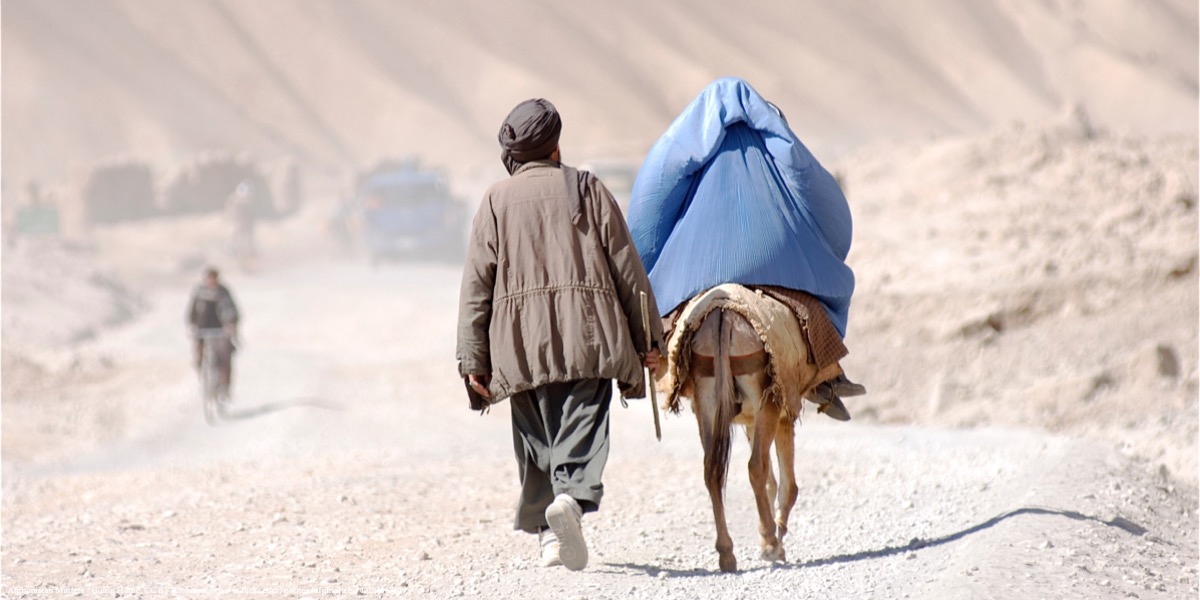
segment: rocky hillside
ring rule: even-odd
[[[1101,126],[1147,132],[1195,132],[1197,125],[1197,5],[1183,0],[1012,3],[935,0],[920,10],[894,3],[746,2],[734,10],[720,0],[680,3],[431,2],[257,0],[253,2],[6,0],[2,8],[5,191],[10,193],[30,177],[53,182],[103,158],[129,155],[169,166],[201,151],[246,151],[265,161],[291,155],[310,165],[335,170],[368,163],[382,155],[419,154],[462,175],[478,168],[496,172],[494,132],[509,107],[529,96],[550,97],[567,116],[564,143],[569,161],[618,156],[637,159],[698,90],[717,76],[741,75],[784,109],[803,138],[824,157],[869,141],[973,132],[1015,120],[1045,118],[1067,103],[1081,103]]]

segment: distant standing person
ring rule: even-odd
[[[663,338],[660,319],[651,319],[652,348],[647,348],[638,292],[646,292],[652,317],[658,315],[650,284],[617,204],[605,186],[591,174],[563,165],[558,145],[562,120],[551,102],[539,98],[517,104],[499,130],[502,160],[511,177],[490,186],[474,219],[461,288],[457,356],[473,409],[480,410],[501,399],[510,398],[514,446],[522,487],[516,512],[515,529],[539,535],[542,565],[578,570],[587,566],[588,554],[581,527],[581,515],[597,510],[603,493],[601,477],[609,452],[609,408],[614,378],[625,398],[645,397],[643,365],[656,370]]]
[[[257,259],[258,255],[255,239],[256,211],[255,193],[253,183],[245,181],[238,185],[227,201],[229,214],[233,224],[232,252],[243,269],[252,270],[257,267]]]
[[[193,289],[188,304],[186,320],[194,345],[194,366],[197,370],[201,369],[205,343],[220,343],[224,345],[223,351],[216,353],[221,357],[218,367],[220,383],[228,391],[231,381],[232,359],[233,344],[237,338],[237,327],[240,317],[238,309],[230,292],[220,281],[217,269],[210,267],[205,270],[202,282]]]

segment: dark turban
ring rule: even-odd
[[[501,158],[508,172],[512,174],[524,163],[549,157],[557,146],[561,131],[561,120],[556,109],[549,101],[540,98],[523,101],[513,109],[505,120],[499,131],[498,139],[502,149]]]

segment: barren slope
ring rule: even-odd
[[[1046,117],[1068,102],[1081,102],[1102,126],[1146,132],[1194,132],[1197,125],[1197,7],[1183,0],[1023,3],[934,1],[917,7],[877,1],[845,4],[755,1],[731,7],[715,0],[684,5],[640,2],[587,3],[292,2],[281,0],[247,2],[9,0],[3,4],[3,146],[21,151],[3,153],[5,181],[63,180],[73,168],[113,155],[130,154],[169,164],[201,150],[247,150],[264,159],[293,154],[314,166],[355,167],[384,154],[418,153],[461,174],[481,165],[496,172],[493,132],[506,111],[521,98],[541,95],[557,103],[566,116],[565,148],[576,161],[609,154],[638,158],[697,90],[718,76],[741,75],[785,110],[805,140],[822,152],[839,151],[872,140],[977,131],[1013,120]]]

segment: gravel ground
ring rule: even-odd
[[[152,295],[140,320],[71,350],[89,374],[25,392],[6,390],[2,568],[4,597],[31,598],[53,593],[89,597],[196,598],[370,596],[374,597],[755,598],[1182,598],[1197,594],[1196,490],[1111,443],[995,426],[962,430],[835,422],[810,412],[796,436],[800,495],[785,544],[789,562],[774,565],[757,559],[756,517],[746,476],[747,445],[736,444],[728,489],[729,521],[742,572],[720,574],[694,422],[688,415],[665,417],[663,442],[656,443],[646,402],[614,410],[613,444],[602,511],[584,519],[592,561],[582,573],[536,567],[536,541],[510,527],[517,485],[505,404],[481,417],[469,412],[452,371],[452,328],[458,273],[453,267],[403,266],[373,271],[361,265],[325,264],[230,280],[248,315],[232,419],[215,429],[203,424],[179,320],[182,291]],[[40,438],[9,437],[35,418],[72,410],[79,418]],[[25,460],[11,458],[11,448],[30,443]]]

